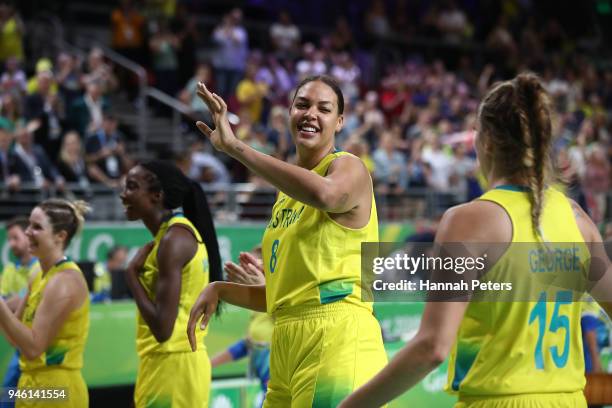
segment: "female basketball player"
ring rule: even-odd
[[[132,260],[126,271],[126,281],[138,306],[137,349],[140,359],[134,397],[136,407],[165,406],[180,407],[207,406],[211,379],[210,362],[205,349],[193,354],[185,334],[189,312],[201,289],[210,282],[221,279],[221,266],[217,240],[211,216],[204,193],[199,185],[185,177],[175,165],[161,161],[152,161],[135,166],[129,171],[121,197],[128,220],[140,219],[154,237],[153,241],[141,248]],[[203,346],[204,332],[200,332],[196,341]],[[174,211],[181,206],[183,212]]]
[[[378,237],[377,215],[370,176],[364,164],[355,156],[334,150],[334,137],[343,125],[344,100],[338,85],[328,76],[306,78],[298,87],[290,109],[291,129],[297,152],[297,165],[289,164],[256,151],[235,137],[228,122],[226,102],[200,84],[198,93],[210,108],[216,128],[214,132],[201,122],[196,123],[200,130],[209,137],[215,148],[238,160],[280,190],[271,219],[264,233],[262,247],[266,286],[248,286],[226,282],[219,282],[208,286],[201,294],[191,313],[189,331],[193,347],[195,326],[203,315],[202,326],[206,326],[220,299],[239,306],[272,314],[275,319],[271,350],[271,372],[264,407],[334,407],[357,386],[372,377],[386,362],[380,328],[372,313],[371,304],[362,302],[360,282],[360,249],[362,241],[376,241]]]
[[[32,209],[26,233],[32,254],[39,259],[41,271],[32,278],[27,295],[14,316],[4,301],[0,299],[0,327],[7,338],[21,352],[20,365],[22,372],[17,389],[23,391],[16,403],[16,407],[88,407],[88,391],[81,374],[84,349],[89,327],[89,295],[87,284],[79,267],[65,256],[64,251],[84,223],[84,215],[89,209],[83,201],[72,202],[58,199],[48,199]],[[37,391],[38,395],[29,395],[28,391]]]
[[[582,391],[585,383],[580,325],[581,305],[570,291],[552,287],[528,302],[429,302],[426,306],[418,333],[379,374],[344,401],[340,407],[377,407],[394,398],[421,380],[451,352],[447,389],[458,395],[457,407],[587,407]],[[477,200],[449,209],[442,218],[436,238],[436,243],[481,243],[494,244],[541,243],[553,248],[562,243],[575,243],[576,247],[602,240],[596,227],[577,205],[550,186],[554,175],[551,169],[550,155],[552,146],[551,109],[548,96],[538,78],[532,74],[523,74],[493,87],[481,102],[476,147],[481,167],[492,188]],[[530,266],[525,257],[509,256],[505,252],[488,272],[506,272],[515,275],[514,281],[533,285]],[[585,265],[589,255],[581,251],[578,256],[581,265]],[[611,303],[605,303],[608,314],[612,310]],[[596,254],[591,247],[591,256],[601,256],[601,252]]]

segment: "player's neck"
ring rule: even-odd
[[[326,156],[334,151],[333,146],[328,149],[313,150],[302,148],[298,145],[297,152],[297,164],[298,166],[306,169],[311,170],[317,166]]]
[[[44,275],[54,266],[63,259],[65,258],[62,248],[57,248],[52,250],[48,253],[44,255],[39,258],[40,265]]]

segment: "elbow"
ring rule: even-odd
[[[163,343],[169,340],[172,334],[172,330],[161,329],[161,330],[152,331],[152,333],[158,343]]]
[[[432,369],[437,367],[445,361],[450,351],[450,344],[437,336],[433,335],[424,336],[419,339],[420,346],[422,352],[421,356],[425,359],[425,363]]]
[[[169,340],[172,335],[174,326],[174,320],[177,318],[175,317],[170,324],[160,324],[154,331],[151,327],[151,331],[157,342],[163,343]]]
[[[342,206],[339,204],[342,200],[339,199],[337,191],[332,191],[328,188],[322,188],[314,192],[313,202],[314,201],[313,206],[323,211],[330,212],[336,212]],[[348,194],[344,194],[347,198],[348,198]]]

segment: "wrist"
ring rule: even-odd
[[[237,138],[235,138],[225,150],[225,153],[229,155],[238,160],[244,156],[244,153],[248,145],[241,140]]]

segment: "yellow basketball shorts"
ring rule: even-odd
[[[328,408],[336,407],[347,395],[370,379],[386,365],[387,359],[383,344],[380,326],[371,312],[364,308],[342,302],[319,306],[300,306],[277,312],[271,346],[270,375],[264,408],[300,408],[305,407]]]
[[[203,349],[195,352],[153,353],[141,356],[138,369],[138,373],[135,387],[134,398],[136,408],[154,407],[159,408],[172,408],[193,407],[204,408],[208,406],[211,378],[211,367],[207,352]]]
[[[42,368],[22,372],[18,384],[18,389],[51,390],[64,390],[65,394],[65,399],[18,400],[15,404],[16,408],[49,408],[53,407],[72,408],[84,408],[89,406],[89,397],[87,387],[84,381],[80,370],[73,370],[57,368]]]
[[[454,408],[553,408],[587,408],[587,404],[582,390],[577,392],[563,393],[537,394],[525,394],[495,397],[468,397],[460,396]]]

